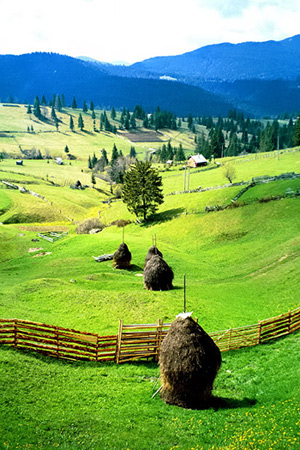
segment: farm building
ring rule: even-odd
[[[188,166],[191,167],[195,168],[196,167],[206,166],[207,165],[207,161],[203,155],[201,154],[196,154],[198,155],[193,155],[189,156],[187,163]]]
[[[23,160],[17,160],[16,163],[18,165],[23,165]]]
[[[61,157],[57,157],[55,161],[57,164],[62,165],[63,163],[63,161]]]

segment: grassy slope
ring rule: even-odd
[[[78,179],[83,183],[91,183],[85,160],[91,152],[93,136],[86,135],[87,151],[78,132],[73,153],[83,155],[83,159],[61,167],[44,161],[25,161],[24,167],[16,166],[11,159],[0,163],[0,178],[17,182],[43,195],[53,202],[52,206],[29,195],[0,188],[0,221],[26,216],[27,223],[0,226],[0,317],[17,317],[106,334],[116,333],[119,319],[129,322],[151,322],[160,318],[169,321],[183,308],[183,275],[187,276],[187,305],[207,331],[249,324],[299,306],[300,270],[299,197],[260,204],[253,201],[263,196],[284,194],[288,186],[296,190],[300,181],[273,183],[248,190],[240,200],[250,202],[249,206],[207,214],[202,212],[207,204],[228,204],[240,188],[236,187],[200,193],[166,196],[154,223],[143,225],[132,224],[125,228],[125,239],[133,256],[131,271],[113,271],[111,262],[96,263],[91,256],[114,252],[122,240],[122,230],[113,226],[96,235],[75,235],[74,226],[65,216],[78,221],[85,217],[100,217],[107,224],[119,217],[134,220],[120,200],[109,206],[101,202],[110,195],[107,186],[97,179],[97,190],[74,191],[66,187]],[[156,365],[142,364],[118,366],[83,363],[69,364],[8,349],[0,349],[1,388],[5,395],[0,412],[6,420],[1,420],[0,448],[73,448],[188,449],[195,448],[229,450],[236,448],[283,449],[297,449],[297,412],[299,408],[298,373],[294,363],[298,353],[299,337],[295,335],[266,346],[234,352],[223,356],[223,365],[215,386],[216,395],[231,398],[231,407],[217,411],[186,411],[163,404],[158,397],[150,401],[154,381],[160,372]],[[154,235],[166,261],[173,267],[175,290],[168,292],[151,292],[143,290],[142,270],[146,253]],[[299,151],[254,159],[234,159],[238,180],[249,180],[254,176],[292,171],[299,172]],[[190,188],[221,185],[226,182],[220,169],[190,173]],[[69,230],[69,236],[53,244],[46,241],[32,242],[47,223],[53,227]],[[162,173],[165,193],[183,189],[183,172],[175,168]],[[54,148],[55,133],[39,135],[44,148]],[[51,255],[36,258],[28,250],[32,247],[41,247]],[[14,114],[6,125],[17,118]],[[49,179],[60,186],[51,186]],[[63,149],[65,140],[58,145]]]

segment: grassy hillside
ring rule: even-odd
[[[5,159],[0,164],[0,318],[14,317],[103,334],[116,334],[120,318],[126,323],[144,323],[158,320],[172,321],[183,308],[183,277],[187,278],[187,307],[208,332],[251,324],[299,306],[300,276],[299,196],[285,196],[288,188],[295,192],[300,189],[300,178],[276,181],[251,187],[238,200],[237,207],[206,213],[206,206],[228,206],[244,186],[227,186],[221,160],[201,170],[190,170],[189,189],[212,187],[209,191],[176,194],[184,189],[184,172],[180,166],[168,169],[160,164],[165,200],[150,222],[138,225],[121,200],[106,201],[112,195],[108,184],[97,177],[95,188],[91,187],[91,172],[86,166],[93,142],[103,148],[102,134],[84,136],[73,136],[66,128],[64,133],[40,133],[35,136],[37,148],[50,149],[50,156],[59,155],[51,147],[55,138],[61,149],[67,144],[78,159],[58,167],[52,160],[24,160],[24,166],[17,166],[14,159]],[[297,449],[297,413],[299,409],[298,370],[295,364],[299,341],[297,334],[261,347],[223,354],[223,364],[215,386],[215,394],[228,400],[225,407],[217,411],[190,411],[164,405],[158,397],[150,400],[159,371],[157,365],[144,363],[120,366],[88,363],[67,363],[9,349],[0,349],[0,387],[5,396],[0,412],[0,448],[42,448],[165,449],[277,449]],[[300,149],[287,152],[232,158],[238,181],[249,181],[254,177],[300,171]],[[154,236],[165,259],[174,270],[174,290],[166,292],[153,292],[144,290],[142,275],[145,257]],[[92,257],[114,252],[122,241],[123,229],[111,224],[117,219],[131,220],[130,224],[124,228],[125,240],[132,254],[131,270],[114,270],[111,261],[97,263]],[[107,227],[97,235],[78,235],[74,230],[82,219],[98,217]],[[53,244],[37,236],[40,231],[50,230],[68,231],[68,235]],[[43,195],[44,199],[6,187],[2,179]],[[6,122],[20,128],[19,108],[14,108],[15,113]],[[79,179],[87,188],[80,191],[69,188]],[[64,140],[65,136],[78,140],[73,150]],[[122,140],[129,150],[133,142]],[[21,133],[19,140],[31,137]],[[0,116],[0,129],[5,127]],[[284,197],[280,200],[270,200],[277,196]],[[5,136],[3,148],[7,149]]]

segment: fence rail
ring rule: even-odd
[[[115,359],[116,340],[116,336],[100,336],[97,334],[70,329],[17,319],[0,319],[0,344],[7,344],[17,348],[25,348],[41,352],[53,357],[76,360],[81,359],[99,361],[109,361]]]
[[[171,324],[158,320],[156,324],[135,324],[127,325],[120,321],[118,334],[106,336],[70,329],[17,319],[0,319],[0,345],[4,344],[19,348],[34,350],[58,358],[74,360],[115,361],[117,364],[142,359],[158,361],[162,341],[166,335]],[[278,316],[260,321],[256,324],[209,333],[222,352],[265,343],[273,339],[287,335],[300,329],[300,307],[294,310]]]

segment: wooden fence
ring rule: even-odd
[[[7,344],[16,348],[28,349],[41,352],[52,357],[76,360],[85,359],[83,360],[106,361],[115,360],[116,336],[99,336],[98,334],[83,332],[76,330],[63,328],[40,323],[16,319],[0,319],[0,344]]]
[[[0,344],[6,344],[18,348],[28,349],[41,352],[54,357],[75,360],[110,361],[121,363],[142,359],[158,361],[162,341],[166,335],[171,324],[160,320],[155,324],[125,325],[120,321],[118,335],[102,336],[95,334],[17,319],[0,319]],[[270,340],[290,334],[300,329],[300,307],[292,311],[272,318],[259,321],[258,324],[209,333],[222,352],[265,343]]]

